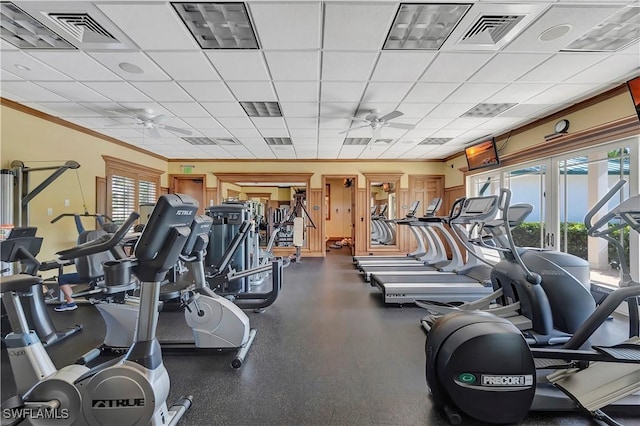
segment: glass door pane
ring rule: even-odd
[[[511,204],[524,203],[533,205],[533,210],[523,223],[512,229],[512,235],[517,246],[524,247],[551,248],[555,243],[551,232],[545,234],[546,229],[550,229],[545,222],[547,215],[546,187],[548,179],[547,174],[548,166],[544,163],[540,163],[529,166],[506,171],[504,176],[505,186],[512,191]]]
[[[559,176],[559,199],[560,241],[559,250],[575,255],[589,261],[592,281],[612,285],[617,285],[619,277],[617,253],[613,247],[600,238],[588,238],[584,218],[589,209],[596,204],[613,185],[621,179],[628,180],[630,169],[629,147],[622,146],[617,149],[610,146],[586,151],[577,156],[558,160]],[[608,208],[613,208],[629,196],[629,185],[625,185],[621,194],[610,201]],[[626,260],[629,261],[629,229],[623,229],[617,235],[622,240],[626,250]],[[603,208],[600,213],[605,213],[609,209]],[[597,215],[594,220],[601,216]]]

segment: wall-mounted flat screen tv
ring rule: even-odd
[[[500,163],[494,137],[481,142],[465,148],[465,154],[467,161],[469,171],[492,166],[499,165]]]
[[[640,77],[636,77],[636,78],[629,81],[627,83],[635,108],[637,115],[640,120]]]

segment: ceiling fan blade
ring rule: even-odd
[[[188,130],[175,127],[166,125],[159,125],[160,128],[173,132],[187,135],[191,135],[193,133],[192,132]]]
[[[415,128],[415,126],[410,124],[396,123],[388,123],[387,122],[386,127],[397,128],[402,129],[411,130]]]
[[[166,119],[170,118],[163,114],[160,114],[149,118],[149,120],[159,123],[168,120]]]
[[[156,127],[148,127],[148,132],[151,137],[155,138],[159,138],[162,136]]]
[[[399,111],[393,111],[381,117],[379,117],[379,121],[388,121],[401,116],[403,115],[403,113]]]

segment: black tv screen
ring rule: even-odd
[[[636,77],[636,78],[629,81],[627,83],[635,108],[637,115],[640,120],[640,77]]]
[[[494,166],[500,164],[494,137],[489,139],[465,148],[465,154],[467,161],[469,171],[487,167]]]

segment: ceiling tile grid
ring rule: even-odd
[[[4,39],[0,44],[0,94],[4,97],[170,158],[234,158],[419,159],[447,157],[475,138],[508,131],[618,85],[640,73],[640,46],[637,39],[613,51],[567,51],[571,44],[623,10],[630,16],[637,16],[634,0],[615,0],[606,3],[587,1],[468,1],[469,9],[457,23],[445,21],[454,30],[437,41],[429,39],[438,30],[418,21],[400,38],[404,27],[390,31],[397,16],[401,23],[415,7],[392,1],[251,1],[244,3],[258,48],[204,49],[177,12],[177,5],[167,1],[135,2],[116,0],[108,2],[45,1],[13,2],[48,27],[69,38],[67,49],[19,48]],[[85,13],[118,40],[108,49],[101,35],[86,31],[75,39],[47,14],[66,10]],[[180,138],[189,133],[193,136],[237,138],[239,146],[193,146]],[[249,117],[239,102],[274,102],[275,117]],[[483,104],[509,104],[495,117],[465,117],[467,111]],[[292,138],[292,145],[267,146],[263,138]],[[427,137],[451,138],[441,146],[419,145]],[[499,30],[480,25],[490,16],[503,18]],[[373,138],[365,145],[343,145],[345,137]],[[454,4],[429,5],[430,12],[447,14]],[[395,117],[374,131],[374,121],[393,111]],[[480,32],[470,32],[474,25],[485,29]],[[396,38],[390,44],[385,41],[390,33]],[[144,131],[148,125],[158,132]]]

